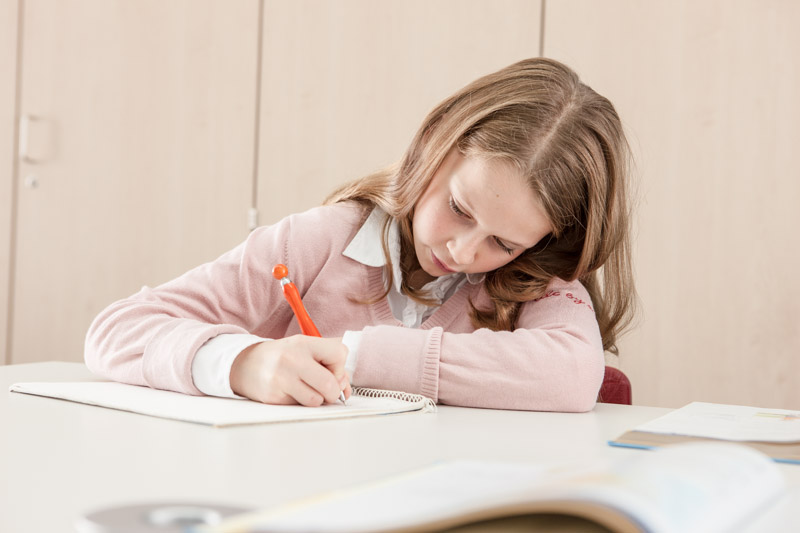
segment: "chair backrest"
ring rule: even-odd
[[[604,379],[598,395],[598,402],[631,405],[632,401],[631,383],[625,374],[620,370],[614,367],[606,366]]]

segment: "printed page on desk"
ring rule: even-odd
[[[491,519],[541,513],[577,516],[594,522],[616,532],[652,531],[657,532],[707,533],[734,529],[763,514],[785,491],[783,477],[777,466],[764,455],[746,447],[729,443],[693,443],[646,453],[633,453],[607,464],[546,466],[537,464],[463,461],[446,462],[365,485],[321,495],[275,508],[229,518],[217,526],[196,528],[203,533],[265,532],[282,533],[317,532],[338,533],[426,531],[477,523],[491,531]]]
[[[790,442],[800,443],[800,412],[785,410],[700,402],[693,402],[683,407],[637,427],[636,430],[664,434],[680,434],[717,439],[737,441]]]
[[[683,407],[636,427],[609,443],[616,446],[653,447],[682,442],[702,440],[725,440],[739,442],[769,455],[777,461],[792,463],[800,463],[800,412],[785,410],[700,402],[693,402]]]
[[[296,405],[268,405],[244,399],[235,399],[188,395],[144,387],[113,382],[30,382],[13,384],[9,391],[70,401],[164,418],[217,426],[221,426],[304,421],[392,414],[411,412],[434,411],[435,407],[431,400],[422,396],[392,391],[383,391],[374,389],[356,388],[346,405],[329,403],[319,407],[307,407]]]

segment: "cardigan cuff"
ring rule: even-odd
[[[439,372],[443,330],[440,326],[429,329],[414,329],[397,326],[384,326],[365,327],[359,349],[358,363],[353,379],[354,385],[425,395],[434,401],[438,401]]]

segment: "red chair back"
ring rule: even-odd
[[[606,366],[604,379],[598,395],[598,402],[631,405],[632,401],[631,383],[625,374],[617,368]]]

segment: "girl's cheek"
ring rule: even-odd
[[[441,216],[434,220],[431,226],[431,232],[434,236],[442,238],[449,233],[451,228],[446,216],[444,217]]]

